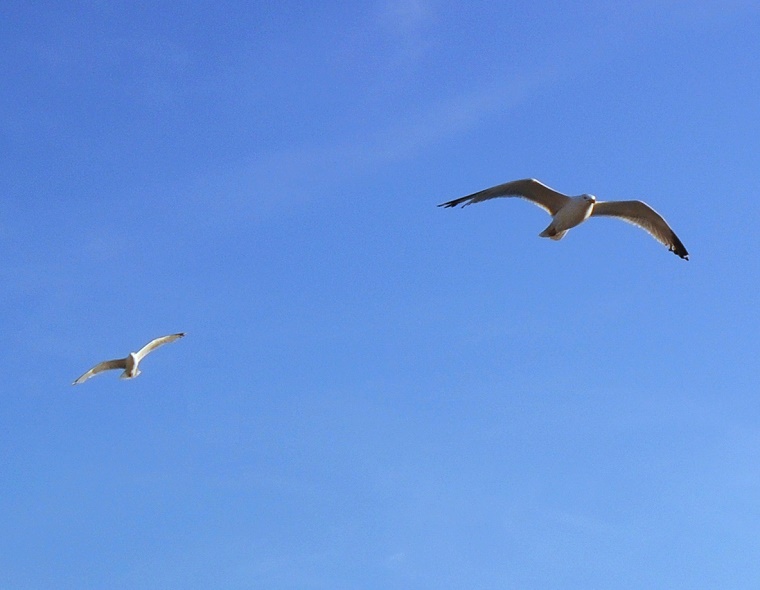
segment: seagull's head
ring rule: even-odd
[[[584,194],[583,193],[582,198],[585,202],[593,204],[596,203],[596,198],[594,195],[588,194]]]

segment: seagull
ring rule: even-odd
[[[132,352],[125,358],[118,359],[101,362],[73,382],[73,385],[81,384],[91,377],[101,372],[114,369],[125,369],[120,378],[125,379],[130,379],[138,376],[141,372],[138,368],[140,361],[148,354],[160,346],[181,338],[185,336],[185,333],[178,333],[157,338],[148,343],[137,352]]]
[[[688,261],[688,253],[681,241],[663,218],[647,204],[639,200],[623,201],[598,201],[594,195],[584,194],[577,196],[568,196],[557,191],[534,179],[523,179],[502,184],[456,199],[440,204],[439,207],[451,208],[460,205],[465,206],[499,197],[519,197],[529,200],[545,210],[553,217],[552,222],[539,236],[559,241],[572,228],[580,224],[592,216],[608,216],[617,217],[643,229],[681,258]]]

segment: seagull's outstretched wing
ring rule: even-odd
[[[82,383],[94,375],[104,371],[116,369],[126,369],[126,358],[121,359],[116,359],[102,362],[92,368],[73,382],[73,386]]]
[[[439,205],[447,208],[454,207],[461,204],[464,206],[499,197],[517,197],[526,199],[536,204],[553,216],[566,204],[570,197],[554,190],[535,179],[522,179],[495,186]]]
[[[688,260],[688,253],[681,241],[663,218],[653,208],[641,201],[635,200],[633,201],[601,201],[596,203],[592,211],[592,216],[612,216],[620,218],[643,229],[681,258]]]
[[[135,354],[136,358],[138,362],[148,354],[160,346],[178,339],[184,337],[186,333],[178,333],[157,338],[148,343]]]

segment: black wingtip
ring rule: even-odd
[[[671,229],[670,236],[670,243],[669,250],[681,258],[688,261],[689,254],[685,247],[675,233]]]
[[[439,204],[438,207],[448,208],[452,208],[456,207],[460,205],[463,207],[469,203],[470,196],[463,197]]]
[[[689,260],[689,254],[683,246],[682,244],[679,244],[670,248],[671,253],[672,252],[681,258],[687,261]]]

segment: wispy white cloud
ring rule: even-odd
[[[388,567],[395,568],[402,564],[406,559],[406,553],[402,551],[399,551],[388,556],[386,562]]]
[[[385,25],[400,33],[416,32],[426,21],[430,19],[433,13],[431,6],[423,0],[387,0],[380,5],[378,13],[381,24]]]
[[[295,146],[290,149],[254,156],[249,163],[206,178],[195,191],[201,201],[226,202],[230,217],[250,213],[252,206],[258,211],[299,204],[324,195],[345,181],[394,163],[415,158],[425,150],[497,119],[525,100],[534,92],[556,78],[551,72],[528,78],[505,81],[451,95],[400,115],[384,127],[376,128],[361,136],[343,136],[326,138],[322,141]]]

